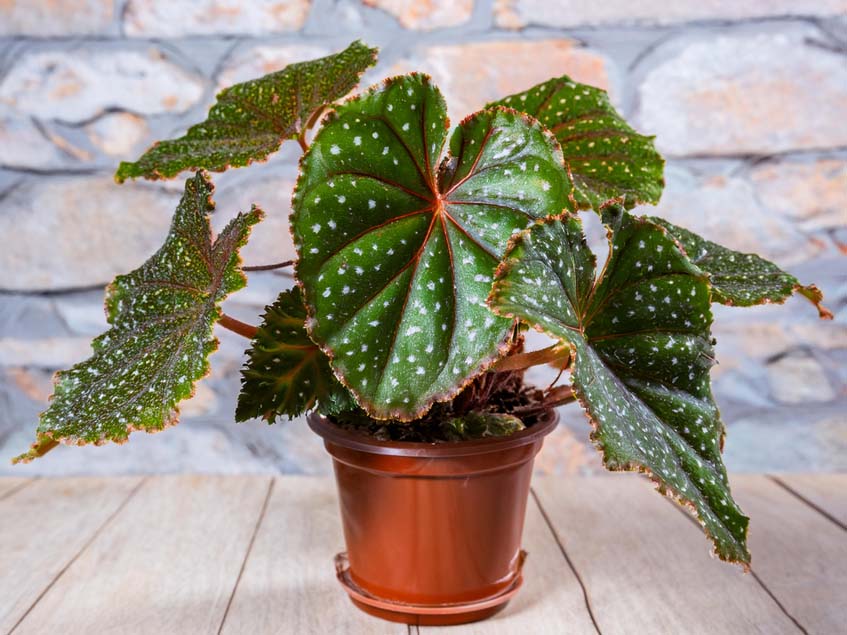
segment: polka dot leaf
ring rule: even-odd
[[[698,267],[709,275],[712,288],[712,300],[721,304],[744,307],[767,303],[783,303],[795,292],[805,297],[815,305],[821,318],[832,319],[832,313],[822,305],[823,293],[814,285],[801,285],[797,278],[780,269],[777,265],[757,255],[738,252],[707,240],[688,230],[656,217],[650,217],[651,221],[662,226],[678,241],[689,257]]]
[[[233,85],[220,92],[205,121],[191,127],[183,137],[156,143],[136,162],[121,162],[115,176],[117,182],[139,177],[151,179],[171,178],[185,170],[207,169],[213,171],[223,171],[231,167],[243,167],[254,161],[264,160],[272,153],[277,151],[283,141],[298,138],[324,107],[341,98],[357,85],[361,74],[376,62],[376,51],[357,40],[344,51],[320,59],[292,64],[281,70],[257,79]]]
[[[323,414],[336,414],[341,411],[355,409],[356,405],[349,393],[333,375],[326,356],[310,339],[305,329],[306,311],[299,286],[281,293],[275,303],[267,307],[253,344],[247,352],[248,360],[242,371],[242,387],[236,411],[236,420],[241,421],[260,416],[272,424],[280,414],[292,418],[316,407]]]
[[[733,500],[721,456],[724,428],[710,390],[709,370],[714,361],[708,278],[688,260],[664,229],[647,220],[630,216],[618,206],[604,213],[604,221],[610,226],[610,259],[595,283],[596,261],[587,246],[579,219],[571,216],[541,222],[517,237],[498,272],[489,301],[493,309],[503,316],[516,317],[569,344],[573,351],[571,373],[573,389],[593,425],[592,440],[603,453],[604,463],[609,470],[634,470],[648,473],[662,491],[695,511],[721,559],[747,564],[750,558],[746,543],[748,520]]]
[[[213,242],[208,217],[214,206],[211,196],[214,187],[205,173],[200,172],[188,179],[163,246],[142,266],[129,274],[118,276],[107,290],[106,311],[111,328],[92,342],[93,356],[56,376],[53,396],[49,407],[41,414],[36,441],[31,450],[14,460],[27,462],[44,454],[60,442],[68,444],[101,444],[107,441],[124,442],[132,431],[156,432],[177,422],[179,402],[193,395],[195,382],[208,373],[208,357],[219,345],[211,331],[221,314],[218,305],[228,294],[243,287],[247,281],[241,271],[238,250],[245,244],[252,226],[261,220],[263,213],[255,207],[248,214],[238,214]]]
[[[460,123],[447,144],[449,124],[443,97],[427,76],[414,74],[389,80],[341,106],[325,122],[303,159],[293,202],[292,229],[299,256],[296,274],[303,287],[310,335],[330,357],[336,375],[373,418],[411,420],[423,415],[434,402],[447,400],[496,359],[505,347],[511,321],[494,316],[485,304],[495,270],[511,236],[539,218],[561,212],[569,187],[558,144],[538,123],[515,111],[499,108],[478,112]]]
[[[516,94],[489,105],[503,105],[531,115],[553,132],[559,142],[574,185],[572,196],[579,208],[598,210],[613,201],[624,204],[628,208],[645,203],[655,204],[659,201],[664,185],[664,160],[654,147],[653,137],[639,134],[627,124],[610,103],[607,93],[603,90],[575,82],[566,75],[540,84],[522,93]]]

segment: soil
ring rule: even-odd
[[[423,418],[407,422],[392,420],[373,420],[362,410],[343,413],[329,420],[345,430],[383,441],[395,441],[437,443],[450,442],[440,425],[445,421],[472,411],[512,414],[520,418],[527,428],[537,423],[544,410],[542,405],[543,391],[524,383],[522,372],[509,371],[500,373],[488,373],[480,376],[451,401],[436,404]]]

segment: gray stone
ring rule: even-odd
[[[831,414],[821,413],[810,421],[809,417],[795,411],[764,411],[756,415],[730,424],[725,445],[724,459],[729,472],[830,472],[847,470],[847,420],[843,413],[847,411],[847,403],[841,403]]]
[[[113,0],[64,0],[60,3],[53,0],[8,0],[0,3],[0,35],[9,36],[21,35],[43,37],[47,36],[98,35],[111,31],[115,4]]]
[[[145,119],[134,114],[121,112],[105,114],[86,126],[85,130],[92,145],[107,155],[125,160],[134,160],[139,150],[144,149],[141,144],[148,145],[148,126]]]
[[[780,357],[767,366],[767,372],[774,397],[777,401],[788,404],[832,401],[837,394],[820,363],[811,355],[801,352],[794,352]]]
[[[154,114],[185,111],[203,96],[204,80],[187,72],[169,60],[158,49],[150,48],[145,52],[134,50],[108,50],[91,47],[67,51],[53,50],[27,54],[15,64],[0,82],[0,102],[21,112],[41,118],[77,122],[93,118],[107,109],[124,109],[143,114]]]
[[[91,355],[91,338],[81,337],[42,337],[37,339],[31,338],[0,338],[0,366],[21,366],[52,370],[58,370],[67,368],[76,363],[82,361]]]
[[[267,171],[267,178],[258,178],[240,179],[236,182],[219,185],[216,189],[215,198],[217,205],[216,212],[212,217],[213,228],[219,232],[237,211],[248,211],[253,203],[265,211],[265,219],[252,230],[250,239],[241,252],[243,263],[250,265],[261,265],[275,263],[296,258],[293,241],[289,227],[289,217],[291,209],[291,197],[294,185],[294,179]]]
[[[233,84],[253,79],[281,70],[290,64],[324,57],[333,51],[329,48],[324,46],[296,44],[282,45],[263,45],[249,46],[239,50],[227,60],[218,76],[217,90],[221,90]]]
[[[116,274],[128,272],[141,264],[162,244],[179,196],[168,195],[159,188],[138,183],[117,186],[109,176],[97,177],[62,177],[24,182],[7,195],[0,210],[0,236],[15,236],[0,251],[0,290],[52,290],[107,284]]]
[[[72,162],[69,156],[46,138],[30,118],[11,114],[5,113],[0,116],[0,165],[13,168],[36,169],[53,169],[62,167]]]
[[[655,211],[647,208],[646,213],[655,214],[730,248],[745,252],[754,252],[783,266],[787,266],[819,256],[826,248],[821,243],[808,237],[788,218],[763,205],[754,186],[745,178],[723,173],[694,173],[679,165],[669,164],[666,169],[667,186],[660,202]]]
[[[385,11],[397,19],[404,28],[429,31],[434,29],[457,26],[469,21],[473,11],[474,0],[363,0],[364,4]]]
[[[231,0],[194,0],[190,2],[175,2],[171,0],[129,0],[124,15],[124,32],[131,37],[179,37],[191,35],[249,34],[256,35],[298,30],[303,26],[311,5],[311,0],[254,0],[250,2],[239,2]]]
[[[56,295],[51,298],[52,304],[68,330],[75,335],[95,336],[108,329],[104,306],[105,288],[90,291],[75,293],[65,293]]]
[[[664,0],[605,0],[601,2],[581,0],[495,0],[495,20],[498,26],[515,29],[533,25],[564,28],[592,25],[662,25],[711,20],[720,21],[792,16],[838,16],[847,12],[847,2],[843,0],[817,0],[813,2],[797,2],[793,0],[769,0],[765,2],[746,2],[735,0],[675,0],[671,3]]]
[[[803,33],[759,33],[705,38],[690,42],[683,40],[670,43],[651,54],[659,62],[648,73],[639,89],[638,127],[643,132],[657,135],[657,147],[668,155],[729,155],[784,152],[790,150],[847,146],[847,67],[843,55],[806,44]]]
[[[839,159],[822,159],[811,161],[786,160],[764,164],[752,169],[751,179],[763,204],[775,212],[794,221],[804,230],[818,230],[838,227],[847,223],[847,161]]]
[[[566,74],[577,81],[608,89],[612,72],[610,60],[597,52],[579,46],[577,42],[561,38],[527,41],[503,40],[431,46],[397,62],[385,72],[375,74],[378,78],[415,71],[421,71],[430,74],[445,96],[451,121],[457,123],[489,102],[532,87],[551,78]]]

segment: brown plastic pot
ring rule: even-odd
[[[309,415],[309,426],[323,438],[334,465],[347,552],[336,557],[337,575],[356,606],[371,614],[388,620],[421,625],[442,625],[464,623],[487,618],[503,608],[522,583],[521,571],[524,555],[520,546],[534,457],[542,447],[544,437],[555,428],[558,418],[552,411],[533,426],[508,437],[440,444],[379,441],[343,430],[319,415]]]

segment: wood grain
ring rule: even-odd
[[[55,633],[62,635],[121,633],[161,635],[217,633],[268,492],[270,478],[235,476],[220,477],[198,476],[150,478],[44,596],[15,631],[15,635]],[[108,490],[114,487],[112,478],[98,481]],[[88,504],[88,514],[97,506]],[[41,525],[34,521],[29,530]]]
[[[563,480],[539,479],[536,491],[576,569],[586,586],[600,630],[605,635],[621,633],[684,633],[688,634],[797,633],[798,629],[755,580],[740,569],[709,557],[707,539],[688,519],[657,493],[645,478],[631,474]]]
[[[69,479],[38,479],[13,493],[0,502],[0,608],[0,633],[8,633],[27,612],[56,578],[80,552],[102,526],[121,506],[140,482],[140,478],[115,478],[107,480],[96,478],[73,478]]]
[[[405,625],[386,622],[368,616],[353,606],[336,579],[333,560],[336,553],[344,549],[334,482],[329,479],[287,476],[277,479],[266,511],[222,629],[223,634],[259,635],[280,633],[305,634],[315,633],[378,634],[406,635],[408,630]]]
[[[28,484],[31,484],[32,479],[28,478],[12,477],[2,477],[0,480],[0,500],[2,500]]]
[[[847,626],[847,532],[769,479],[763,476],[745,476],[734,479],[733,495],[751,519],[749,542],[753,558],[753,569],[767,587],[791,615],[803,625],[809,633],[844,633]]]
[[[433,634],[441,630],[387,623],[365,615],[351,604],[334,577],[333,555],[344,548],[334,484],[330,479],[282,477],[272,484],[268,477],[185,476],[140,478],[0,479],[0,576],[0,633],[76,635],[119,633],[169,635],[310,633]],[[537,501],[530,499],[524,541],[528,556],[525,586],[504,612],[487,621],[448,629],[451,635],[514,633],[596,633],[583,593],[584,587],[601,633],[677,633],[718,635],[724,633],[799,633],[795,620],[807,633],[842,633],[847,622],[847,532],[835,521],[843,512],[847,477],[838,475],[782,476],[784,486],[765,476],[733,476],[733,493],[752,519],[750,540],[755,577],[709,557],[706,538],[680,509],[657,494],[646,480],[633,474],[591,478],[535,479]]]
[[[560,635],[565,632],[571,635],[589,634],[596,635],[597,631],[590,616],[579,581],[562,553],[534,498],[531,495],[528,506],[523,545],[529,555],[524,568],[524,586],[504,610],[486,621],[449,628],[449,635]],[[422,634],[444,633],[444,629],[422,627],[418,630]]]
[[[847,527],[847,474],[784,474],[772,478],[798,495],[836,521],[843,527]]]

